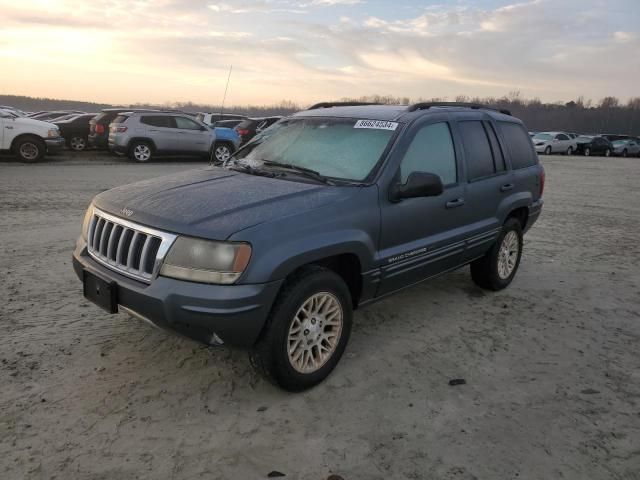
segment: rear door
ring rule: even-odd
[[[178,136],[179,151],[187,153],[208,153],[211,144],[212,134],[210,129],[202,126],[198,123],[186,117],[176,116],[174,119],[176,123],[176,129]]]
[[[405,136],[409,139],[399,146],[388,167],[393,175],[388,185],[380,184],[381,231],[379,254],[381,265],[381,280],[377,295],[382,295],[415,283],[459,265],[464,247],[465,228],[469,206],[465,204],[465,184],[460,181],[461,171],[447,113],[429,116],[417,121]],[[389,200],[389,188],[398,183],[405,183],[411,172],[425,172],[439,175],[444,185],[444,193],[434,197],[407,198],[395,203]]]
[[[499,217],[500,205],[504,198],[512,193],[515,187],[512,173],[507,169],[503,148],[498,138],[496,127],[488,116],[481,114],[477,114],[476,119],[469,118],[459,120],[455,126],[463,147],[466,171],[466,193],[470,219],[467,233],[464,260],[469,261],[485,253],[498,236],[501,228],[501,222]]]
[[[168,153],[180,151],[178,135],[173,116],[159,115],[142,115],[139,122],[145,131],[141,133],[153,141],[157,151]]]
[[[553,149],[554,152],[566,152],[570,146],[572,146],[569,136],[564,134],[556,134]]]

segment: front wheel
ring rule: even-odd
[[[605,152],[605,157],[610,157],[611,154],[611,150],[610,149],[606,149]]]
[[[294,392],[305,390],[314,386],[324,380],[331,372],[339,361],[346,347],[350,334],[352,322],[352,304],[349,290],[342,278],[330,270],[317,266],[311,266],[304,269],[285,284],[275,303],[262,336],[250,353],[251,361],[255,368],[270,381],[283,389]]]
[[[505,223],[497,240],[491,249],[481,258],[471,263],[471,275],[474,282],[479,286],[483,288],[496,291],[506,288],[512,281],[518,269],[521,260],[523,241],[522,227],[519,221],[514,218],[509,218]]]
[[[590,157],[591,152],[590,148],[586,147],[584,151],[584,155],[588,157],[589,155]]]
[[[548,146],[544,151],[544,152],[546,155],[550,155],[552,151],[552,150],[551,146]]]
[[[221,163],[227,162],[233,153],[229,145],[222,143],[214,143],[214,156],[217,161]]]
[[[44,158],[46,151],[46,147],[43,141],[39,139],[26,137],[17,141],[14,148],[16,154],[19,160],[28,163],[34,163],[39,161]]]
[[[622,155],[622,157],[626,158],[628,156],[628,152],[625,148],[625,150],[623,150]]]

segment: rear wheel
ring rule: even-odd
[[[28,163],[34,163],[44,158],[46,151],[46,146],[42,140],[34,137],[27,137],[17,141],[14,147],[14,150],[19,160]]]
[[[573,148],[571,146],[569,147],[568,148],[566,152],[566,155],[571,156],[573,152]]]
[[[545,148],[544,152],[546,155],[550,155],[552,151],[552,150],[551,146],[549,146]]]
[[[132,143],[129,151],[129,155],[130,159],[142,163],[147,162],[152,159],[153,154],[151,145],[147,142],[143,141],[136,141]]]
[[[74,136],[70,139],[69,144],[69,146],[72,150],[77,151],[84,151],[87,147],[87,142],[85,138],[80,136]]]
[[[622,154],[623,155],[621,156],[626,158],[628,156],[628,152],[625,148],[625,150],[623,150]]]
[[[496,291],[506,288],[512,281],[518,269],[522,253],[523,240],[522,227],[519,220],[510,217],[505,223],[497,240],[491,249],[481,258],[471,263],[471,273],[473,281],[480,287]]]
[[[610,157],[611,153],[611,150],[607,148],[605,151],[605,157]]]
[[[315,265],[305,268],[286,283],[274,305],[263,334],[250,353],[251,361],[255,368],[271,382],[288,391],[300,391],[313,387],[327,377],[339,361],[346,347],[350,334],[352,322],[352,304],[349,290],[343,279],[330,270]]]

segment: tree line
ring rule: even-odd
[[[617,97],[609,96],[596,102],[582,97],[567,102],[545,103],[536,98],[532,99],[523,98],[519,92],[512,92],[505,96],[497,98],[489,97],[484,98],[461,95],[452,99],[444,98],[416,98],[374,95],[356,98],[342,98],[337,101],[357,101],[400,105],[432,101],[450,101],[481,104],[509,110],[515,116],[523,120],[530,131],[549,131],[558,130],[581,133],[614,133],[640,136],[640,97],[631,98],[626,102],[621,102]],[[222,112],[242,114],[252,117],[275,115],[288,115],[310,106],[284,100],[278,103],[267,105],[235,105],[225,106],[187,102],[170,102],[160,105],[141,103],[130,105],[111,105],[99,103],[8,95],[0,95],[0,105],[10,105],[26,111],[55,110],[65,109],[97,112],[105,108],[120,106],[143,108],[171,108],[193,113],[200,112]]]

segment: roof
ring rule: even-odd
[[[309,110],[298,112],[292,117],[323,117],[356,118],[368,120],[375,120],[407,122],[425,115],[446,111],[466,112],[475,111],[481,111],[497,119],[519,122],[516,118],[487,108],[473,109],[469,107],[452,105],[448,106],[444,105],[435,105],[429,108],[423,109],[418,109],[411,111],[411,107],[406,105],[356,105],[352,106],[339,106],[316,108]]]

